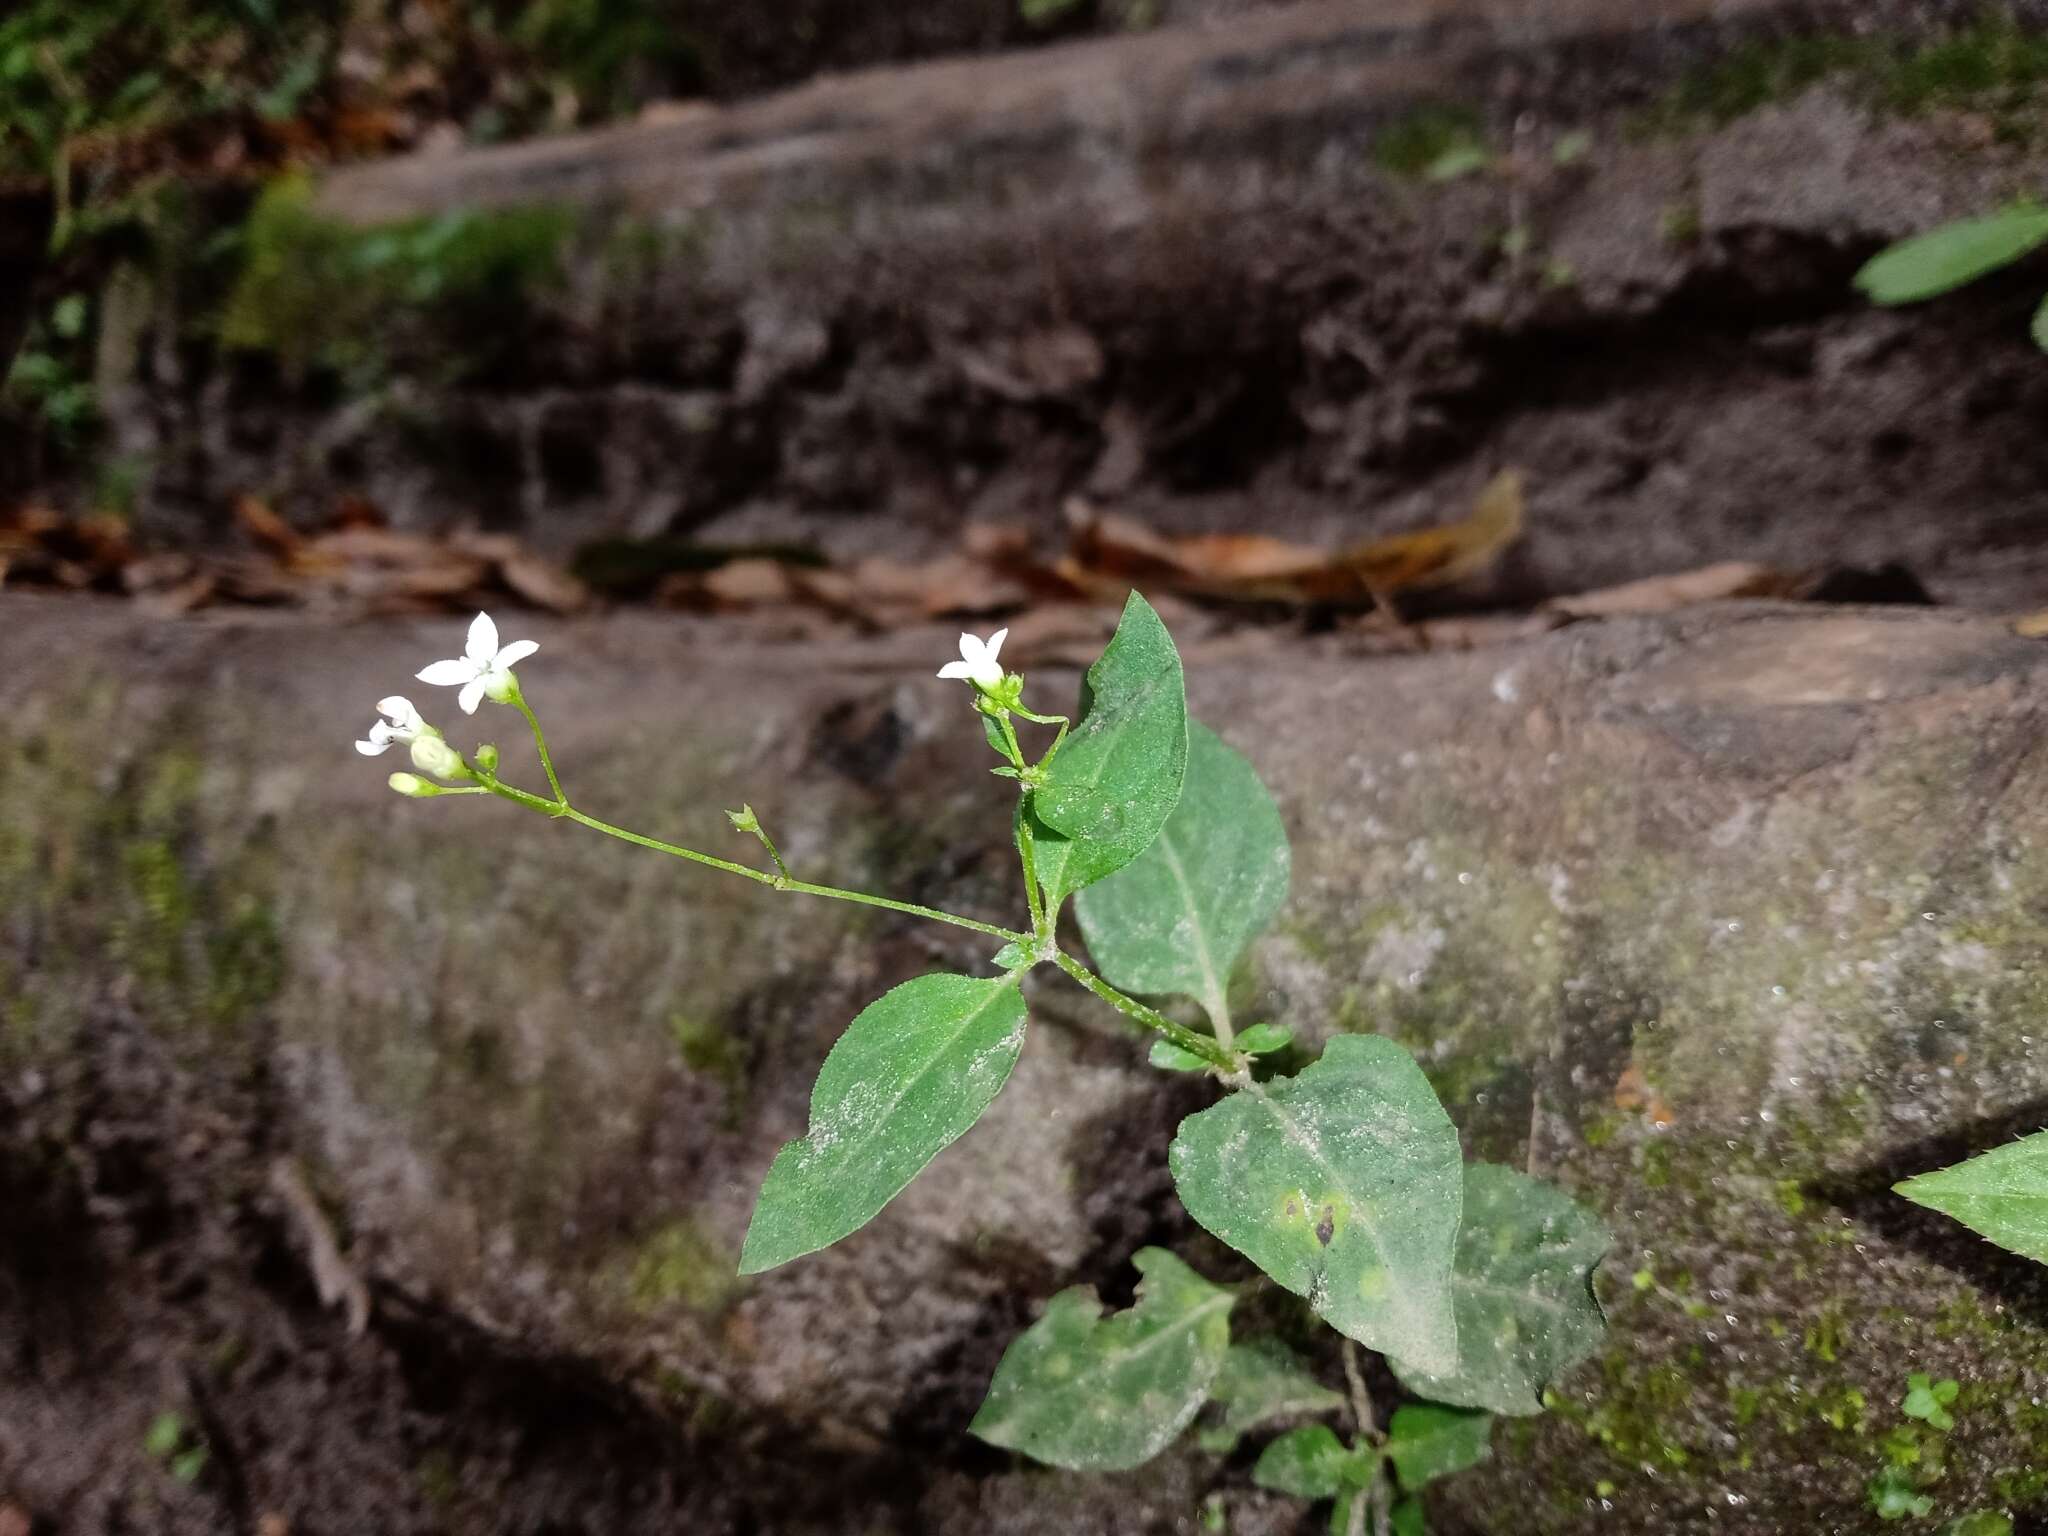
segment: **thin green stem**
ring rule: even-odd
[[[1019,852],[1034,937],[1042,942],[1048,935],[1050,926],[1035,867],[1035,842],[1021,798],[1014,822],[1015,841]]]
[[[1027,768],[1020,742],[1007,711],[996,717],[1007,747],[1011,763],[1022,773]]]
[[[535,742],[541,764],[554,794],[556,804],[566,808],[568,803],[552,763],[551,758],[540,723],[515,682],[510,695],[510,701],[526,719]]]
[[[1065,740],[1071,725],[1069,718],[1061,715],[1041,715],[1019,707],[1014,708],[1019,717],[1040,725],[1056,724],[1059,728],[1053,741],[1036,766],[1042,770],[1050,764]]]
[[[1052,957],[1061,970],[1120,1012],[1165,1036],[1172,1043],[1231,1074],[1240,1068],[1237,1058],[1214,1039],[1191,1030],[1144,1004],[1123,994],[1063,951],[1055,951]]]
[[[640,834],[597,819],[560,801],[550,801],[493,778],[483,779],[483,787],[497,796],[547,815],[561,817],[616,839],[741,877],[773,888],[876,907],[979,932],[1008,942],[1027,943],[1035,936],[936,909],[869,894],[779,877],[754,868]]]
[[[1376,1462],[1370,1483],[1353,1499],[1347,1536],[1363,1536],[1369,1518],[1373,1536],[1390,1536],[1392,1489],[1387,1477],[1384,1456]],[[1343,1342],[1342,1359],[1350,1406],[1359,1441],[1377,1447],[1384,1442],[1363,1376],[1356,1344],[1347,1338]]]

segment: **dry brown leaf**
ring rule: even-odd
[[[1518,470],[1505,469],[1484,488],[1470,516],[1457,522],[1378,539],[1343,552],[1332,563],[1359,584],[1365,593],[1382,598],[1449,585],[1484,570],[1519,536],[1524,526],[1525,503],[1523,477]]]
[[[589,603],[589,592],[583,583],[565,569],[522,549],[498,563],[499,574],[507,587],[530,603],[556,614],[566,615],[581,611]]]
[[[2011,626],[2012,631],[2015,635],[2025,638],[2048,638],[2048,610],[2043,610],[2014,620]]]
[[[236,523],[253,541],[279,561],[288,565],[295,563],[307,541],[265,502],[252,495],[243,494],[233,502],[233,512]]]
[[[1616,1108],[1625,1111],[1642,1111],[1652,1123],[1666,1128],[1674,1122],[1675,1115],[1671,1107],[1648,1082],[1639,1064],[1631,1061],[1617,1079],[1612,1098]]]
[[[1021,403],[1068,397],[1100,379],[1106,365],[1103,350],[1092,334],[1075,325],[1058,325],[962,352],[959,360],[962,373],[971,383],[1002,398]]]
[[[1202,534],[1171,539],[1128,516],[1099,512],[1076,497],[1064,509],[1071,533],[1070,551],[1054,569],[1081,593],[1097,597],[1116,581],[1162,585],[1190,596],[1299,604],[1358,603],[1450,584],[1482,570],[1521,534],[1524,506],[1521,475],[1507,469],[1486,487],[1468,519],[1378,540],[1334,554],[1257,533]]]
[[[720,609],[742,609],[790,602],[793,588],[784,563],[768,558],[742,558],[698,575],[696,585],[703,604]]]
[[[1548,601],[1543,605],[1546,610],[1575,619],[1666,613],[1699,603],[1729,599],[1781,596],[1789,590],[1795,578],[1773,568],[1753,562],[1726,561],[1687,571],[1634,581]]]
[[[271,1189],[283,1201],[293,1217],[306,1248],[307,1261],[322,1305],[343,1309],[350,1336],[360,1336],[366,1329],[372,1304],[366,1285],[343,1256],[332,1226],[294,1161],[281,1157],[271,1164],[269,1179]]]

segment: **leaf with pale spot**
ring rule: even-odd
[[[827,1246],[863,1226],[942,1150],[971,1127],[1005,1084],[1024,1040],[1026,1009],[1014,977],[987,980],[935,973],[899,985],[858,1014],[827,1056],[813,1090],[808,1135],[784,1146],[769,1170],[743,1245],[739,1272],[754,1274]]]
[[[970,1431],[984,1440],[1070,1470],[1116,1470],[1138,1465],[1159,1453],[1188,1425],[1206,1398],[1228,1350],[1233,1291],[1210,1283],[1164,1249],[1146,1248],[1132,1259],[1142,1277],[1133,1307],[1103,1319],[1100,1300],[1090,1287],[1073,1287],[1054,1296],[1043,1317],[1007,1349]]]
[[[1450,1370],[1457,1364],[1457,1326],[1450,1281],[1463,1197],[1460,1140],[1425,1077],[1405,1050],[1382,1037],[1345,1035],[1331,1040],[1322,1057],[1293,1078],[1252,1083],[1181,1123],[1168,1158],[1181,1201],[1197,1221],[1310,1304],[1332,1327],[1363,1344]]]
[[[1229,977],[1253,938],[1271,922],[1288,893],[1291,851],[1277,806],[1247,759],[1198,722],[1189,721],[1187,768],[1179,801],[1154,843],[1130,864],[1076,896],[1075,911],[1102,976],[1119,988],[1144,995],[1184,994],[1199,1001],[1214,1020],[1225,1012]]]
[[[1541,1413],[1543,1388],[1596,1349],[1606,1325],[1591,1286],[1591,1274],[1612,1242],[1610,1234],[1597,1217],[1555,1187],[1499,1165],[1473,1164],[1464,1171],[1464,1214],[1451,1285],[1457,1308],[1459,1358],[1454,1369],[1430,1371],[1394,1351],[1390,1363],[1408,1389],[1438,1402],[1514,1415]]]
[[[2041,1131],[1945,1169],[1910,1178],[1894,1186],[1894,1192],[1917,1204],[1948,1215],[1998,1245],[2036,1261],[2048,1262],[2048,1131]]]
[[[1108,647],[1087,673],[1079,719],[1048,768],[1044,783],[1030,794],[1028,808],[1041,887],[1055,909],[1065,897],[1124,867],[1150,847],[1178,803],[1189,750],[1183,670],[1171,637],[1154,609],[1134,590]]]

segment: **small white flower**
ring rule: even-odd
[[[994,691],[1003,683],[1004,673],[996,658],[1008,632],[1006,627],[998,631],[985,642],[973,634],[962,633],[959,640],[962,659],[945,665],[937,674],[940,678],[968,680],[983,691]]]
[[[500,648],[497,628],[488,615],[480,612],[470,626],[463,658],[437,661],[416,674],[419,680],[435,685],[461,687],[458,702],[463,712],[473,714],[485,696],[502,703],[510,698],[516,685],[509,668],[537,651],[538,643],[523,639]]]
[[[358,740],[355,745],[360,754],[367,756],[380,755],[394,744],[409,745],[428,729],[413,705],[403,696],[390,696],[379,701],[377,708],[387,719],[378,720],[370,729],[367,738]]]

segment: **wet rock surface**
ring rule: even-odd
[[[816,1064],[850,1016],[891,984],[935,967],[987,973],[989,946],[973,936],[731,882],[495,803],[399,801],[349,749],[353,710],[455,642],[450,620],[362,628],[239,618],[161,627],[119,606],[7,597],[0,809],[0,1492],[57,1531],[247,1529],[274,1512],[294,1530],[1159,1531],[1185,1529],[1213,1491],[1239,1530],[1310,1530],[1320,1518],[1248,1487],[1248,1462],[1179,1450],[1128,1476],[1078,1479],[1017,1465],[963,1433],[997,1357],[1053,1290],[1078,1281],[1127,1297],[1133,1249],[1162,1242],[1220,1280],[1249,1274],[1182,1214],[1164,1170],[1170,1130],[1209,1090],[1145,1067],[1142,1043],[1057,976],[1033,976],[1027,1051],[992,1112],[862,1232],[822,1254],[742,1282],[733,1266],[760,1174],[802,1121]],[[1272,784],[1297,846],[1293,897],[1241,982],[1243,1015],[1284,1019],[1312,1048],[1341,1030],[1379,1030],[1416,1050],[1475,1155],[1531,1167],[1600,1209],[1618,1236],[1599,1282],[1613,1331],[1545,1418],[1501,1427],[1492,1463],[1433,1492],[1434,1528],[1453,1532],[1860,1531],[1909,1370],[1961,1380],[1940,1509],[2040,1506],[2047,1294],[2033,1269],[1884,1194],[1892,1180],[2035,1128],[2048,1092],[2040,1059],[2044,650],[1987,620],[1930,612],[1736,607],[1563,631],[1516,648],[1391,659],[1190,646],[1191,701]],[[800,872],[1005,921],[1014,917],[1003,792],[956,692],[924,677],[942,635],[824,648],[736,641],[730,629],[621,616],[541,626],[527,677],[573,796],[596,813],[739,856],[720,808],[750,800]],[[364,1334],[319,1301],[309,1255],[322,1226],[373,1302]],[[143,1450],[158,1412],[177,1411],[212,1453],[188,1486]],[[858,754],[823,750],[825,717],[867,720]],[[1291,1304],[1270,1293],[1246,1314],[1293,1331]],[[279,1163],[296,1170],[318,1215],[280,1194]],[[515,767],[529,751],[487,713]]]

